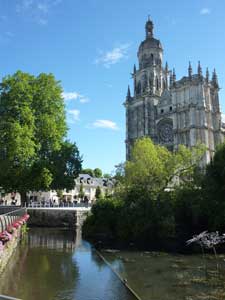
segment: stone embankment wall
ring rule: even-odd
[[[86,211],[63,210],[59,209],[52,208],[46,209],[48,208],[38,209],[29,209],[28,207],[28,212],[30,216],[30,218],[28,222],[28,226],[49,227],[62,227],[69,228],[73,229],[79,226],[82,226],[83,222],[87,216],[88,212]]]
[[[13,235],[12,239],[6,243],[5,247],[4,245],[4,249],[1,253],[0,256],[0,274],[3,272],[13,253],[17,247],[19,242],[20,242],[21,234],[21,230],[20,228],[16,230],[16,231]]]

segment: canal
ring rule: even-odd
[[[29,230],[29,234],[27,235],[27,239],[22,242],[1,278],[0,283],[0,294],[8,295],[26,300],[135,300],[136,298],[132,295],[118,278],[96,253],[89,244],[81,239],[80,232],[76,234],[66,230],[47,229],[39,228],[34,228]]]
[[[66,230],[34,228],[29,230],[27,240],[23,240],[0,280],[0,294],[10,295],[25,300],[132,300],[136,299],[129,291],[111,269],[99,256],[89,243],[82,239],[79,230],[76,234]],[[135,292],[144,300],[225,300],[225,255],[218,255],[217,262],[213,255],[206,255],[204,260],[201,255],[175,255],[164,253],[152,252],[104,250],[101,253],[106,260],[120,276],[126,280]]]

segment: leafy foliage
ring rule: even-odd
[[[95,198],[98,200],[102,198],[103,198],[102,191],[100,187],[101,186],[97,186],[95,194]]]
[[[92,171],[94,172],[94,177],[101,178],[102,176],[102,170],[100,168],[96,168]]]
[[[199,191],[196,186],[195,177],[197,166],[204,152],[204,147],[199,146],[190,150],[181,145],[174,153],[159,145],[154,145],[152,141],[148,138],[143,138],[135,142],[131,155],[131,159],[124,164],[120,164],[117,168],[117,184],[113,198],[100,201],[92,208],[92,215],[88,218],[84,229],[84,233],[90,235],[96,232],[103,232],[103,228],[107,228],[107,235],[112,236],[116,239],[128,243],[134,243],[144,247],[151,247],[154,243],[162,246],[165,241],[175,238],[184,227],[182,217],[187,214],[186,220],[190,226],[189,213],[193,214],[193,222],[194,218],[195,203],[193,199],[193,207],[187,211],[185,205],[189,208],[191,202],[185,202],[183,197],[187,188],[188,190],[186,193],[189,198],[189,190]],[[115,211],[115,205],[118,204],[114,218],[110,218],[110,225],[107,221],[109,210]],[[88,226],[93,226],[93,231]]]
[[[65,118],[65,113],[64,102],[62,96],[62,89],[59,82],[57,82],[52,74],[41,74],[36,77],[29,74],[18,71],[14,75],[5,77],[0,85],[0,185],[7,191],[19,191],[24,198],[27,190],[44,190],[52,188],[70,188],[74,179],[80,170],[82,161],[79,155],[79,152],[75,144],[72,144],[65,140],[67,129]]]

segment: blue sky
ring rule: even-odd
[[[164,49],[164,62],[168,61],[170,68],[176,68],[177,79],[187,74],[188,62],[191,61],[193,69],[197,71],[197,63],[200,59],[204,71],[208,66],[211,72],[215,66],[217,71],[221,88],[220,99],[222,109],[225,113],[225,20],[224,16],[225,6],[225,0],[191,0],[187,1],[173,0],[168,1],[162,0],[155,1],[149,0],[110,0],[0,0],[0,79],[8,74],[13,74],[17,69],[37,75],[42,72],[53,73],[62,84],[64,91],[69,129],[69,136],[72,141],[76,141],[84,160],[83,166],[92,168],[99,167],[105,172],[111,172],[116,164],[125,160],[125,111],[123,106],[128,84],[132,85],[131,75],[133,64],[138,62],[136,55],[139,44],[145,37],[144,25],[149,13],[155,24],[155,37],[160,39]]]

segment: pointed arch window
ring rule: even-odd
[[[151,59],[151,64],[153,64],[154,60],[154,56],[151,52],[151,57],[150,55]]]
[[[159,80],[157,76],[156,79],[156,89],[159,90]]]

